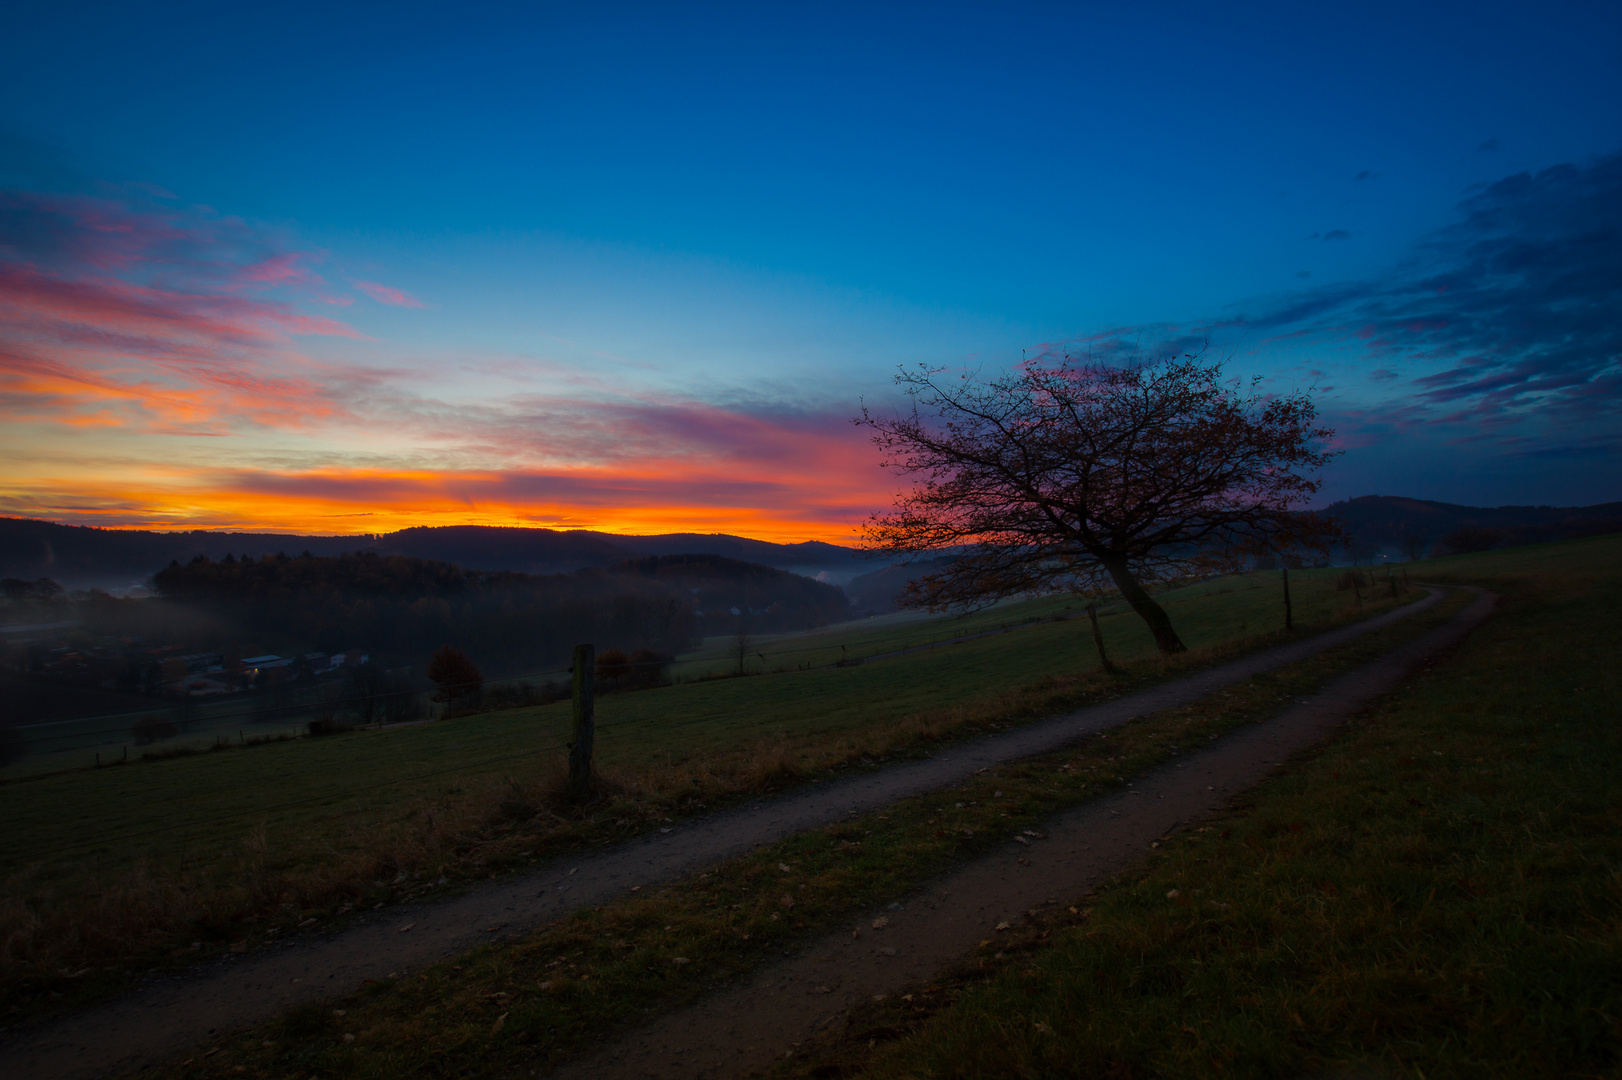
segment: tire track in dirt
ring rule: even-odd
[[[1435,606],[1442,591],[1429,589],[1427,597],[1376,617],[1273,648],[1101,704],[949,748],[931,756],[800,789],[681,823],[669,830],[594,852],[560,857],[532,874],[492,883],[444,902],[395,905],[333,933],[310,932],[240,957],[228,956],[178,976],[154,976],[129,995],[14,1035],[0,1046],[0,1075],[45,1080],[76,1080],[138,1069],[275,1015],[295,1004],[344,996],[370,980],[381,980],[538,927],[585,907],[700,870],[757,846],[964,780],[980,769],[1043,753],[1149,714],[1190,703],[1220,688],[1342,645]]]
[[[1204,750],[1159,767],[1121,792],[1054,816],[1043,824],[1046,837],[1018,847],[1013,843],[918,891],[902,905],[865,913],[851,931],[838,931],[806,946],[796,958],[756,972],[738,985],[664,1017],[591,1057],[564,1066],[549,1075],[555,1080],[595,1080],[607,1077],[657,1077],[663,1080],[724,1080],[758,1072],[814,1038],[838,1038],[854,1005],[922,983],[998,934],[998,924],[1012,924],[1045,905],[1074,899],[1143,858],[1153,840],[1223,808],[1232,797],[1266,779],[1290,758],[1321,743],[1346,721],[1394,689],[1417,664],[1457,644],[1494,609],[1496,595],[1476,588],[1477,599],[1446,625],[1326,684],[1312,696],[1273,719],[1226,735]]]

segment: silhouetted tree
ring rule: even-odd
[[[439,687],[434,698],[452,705],[465,703],[477,699],[482,688],[483,676],[476,664],[457,647],[447,644],[442,646],[432,655],[427,668],[427,677]]]
[[[1410,532],[1404,536],[1402,543],[1403,550],[1409,561],[1416,561],[1424,554],[1427,544],[1425,537],[1418,533]]]
[[[867,548],[912,558],[945,551],[962,553],[946,567],[910,583],[903,602],[935,610],[1058,587],[1086,593],[1112,582],[1148,626],[1163,654],[1185,649],[1165,612],[1143,584],[1199,569],[1236,568],[1267,549],[1310,548],[1322,552],[1341,533],[1336,523],[1294,509],[1318,491],[1330,430],[1315,426],[1316,407],[1302,390],[1275,397],[1222,380],[1221,366],[1186,357],[1126,367],[1033,363],[990,383],[941,379],[938,369],[903,371],[895,380],[914,401],[910,412],[892,417],[863,412],[856,422],[872,429],[886,466],[923,478],[886,514],[874,515],[864,527]]]
[[[595,663],[595,678],[599,684],[607,688],[617,687],[625,678],[627,674],[628,659],[622,650],[611,648],[598,654]]]
[[[672,655],[647,649],[638,649],[629,655],[627,680],[634,686],[645,687],[658,685],[663,681],[669,664],[674,660]]]

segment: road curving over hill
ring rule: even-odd
[[[680,1080],[718,1080],[751,1075],[816,1040],[838,1040],[856,1005],[919,985],[1044,906],[1075,899],[1143,858],[1153,842],[1221,808],[1397,687],[1416,666],[1455,645],[1493,611],[1496,595],[1474,588],[1477,600],[1445,625],[1327,683],[1311,696],[1271,719],[1224,735],[1208,748],[1165,763],[1118,792],[1052,816],[1043,823],[1041,839],[1017,845],[1010,842],[893,904],[857,918],[859,937],[843,930],[806,943],[791,960],[760,968],[738,984],[660,1018],[589,1057],[566,1064],[548,1075],[554,1080],[592,1080],[630,1076]]]
[[[316,932],[206,964],[180,977],[153,976],[131,995],[29,1030],[0,1043],[0,1074],[44,1080],[101,1076],[140,1068],[264,1020],[295,1004],[347,995],[367,980],[387,978],[560,919],[578,908],[601,904],[643,887],[680,877],[761,845],[962,781],[982,769],[1050,751],[1138,718],[1194,702],[1213,691],[1353,641],[1435,606],[1444,593],[1428,587],[1426,597],[1374,618],[1270,649],[1104,703],[954,746],[928,757],[758,800],[597,852],[562,857],[533,873],[492,883],[445,902],[397,905],[326,935]],[[1250,784],[1291,751],[1254,740],[1307,738],[1306,746],[1392,685],[1418,661],[1450,646],[1491,611],[1491,595],[1484,595],[1444,626],[1343,677],[1274,721],[1225,737],[1197,756],[1181,758],[1174,776],[1195,786],[1174,796],[1139,781],[1132,792],[1100,800],[1056,818],[1045,851],[1064,851],[1060,821],[1096,813],[1113,822],[1136,822],[1149,832],[1121,832],[1119,841],[1088,840],[1069,868],[1051,867],[1064,881],[1090,879],[1119,868],[1122,859],[1191,815],[1206,812]],[[936,886],[950,896],[982,896],[953,916],[927,903],[912,906],[920,925],[946,919],[937,940],[900,965],[886,954],[880,967],[915,979],[919,970],[951,958],[940,951],[1013,902],[975,888]],[[739,1041],[712,1040],[664,1058],[665,1064],[618,1062],[613,1068],[651,1068],[662,1076],[671,1060],[706,1058],[732,1072],[743,1065]],[[993,865],[986,880],[1039,881],[1035,891],[1046,896],[1069,889],[1047,875],[1011,874],[993,856],[959,873]],[[759,1002],[773,1001],[770,980],[795,978],[773,967],[750,981]],[[790,994],[783,1004],[797,1020],[810,1014],[803,996]],[[872,973],[850,979],[850,994],[871,994]],[[816,1016],[824,1024],[838,1012],[832,998]],[[892,919],[900,939],[909,919]],[[733,1028],[756,1026],[741,1013]],[[782,1056],[783,1041],[771,1041],[771,1054]],[[655,1024],[649,1036],[665,1030],[674,1019]],[[919,942],[937,938],[920,928]]]

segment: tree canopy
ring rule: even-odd
[[[958,557],[909,585],[905,602],[938,610],[1025,593],[1066,589],[1087,593],[1113,584],[1149,626],[1162,653],[1181,652],[1185,647],[1145,584],[1226,567],[1273,548],[1324,550],[1339,533],[1335,523],[1298,510],[1321,486],[1316,474],[1334,455],[1326,446],[1334,432],[1316,425],[1316,409],[1307,391],[1264,395],[1257,379],[1245,384],[1224,380],[1221,365],[1188,356],[1124,367],[1069,362],[1033,363],[988,383],[926,367],[902,371],[895,380],[913,400],[910,411],[889,416],[864,410],[856,422],[872,429],[885,466],[918,479],[889,512],[874,515],[864,526],[865,547],[914,559],[950,552]]]

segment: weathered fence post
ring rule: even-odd
[[[1293,630],[1293,618],[1290,589],[1288,574],[1288,567],[1282,567],[1281,571],[1283,590],[1285,625],[1285,630]]]
[[[594,676],[595,650],[593,644],[577,644],[573,652],[573,726],[569,752],[568,798],[573,802],[584,802],[589,795],[594,737]]]
[[[1117,669],[1107,656],[1099,622],[1096,611],[1096,603],[1089,603],[1085,609],[1089,619],[1093,638],[1103,671],[1114,673]]]

